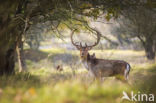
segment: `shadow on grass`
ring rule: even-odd
[[[32,50],[28,49],[30,50],[25,50],[24,52],[25,58],[26,60],[30,60],[34,62],[39,62],[40,60],[47,59],[54,63],[56,62],[60,62],[64,64],[68,64],[68,65],[72,63],[70,62],[77,61],[79,60],[78,56],[70,54],[71,53],[50,53],[52,54],[49,53],[37,50],[34,50],[30,49]]]
[[[37,50],[27,49],[29,50],[26,50],[24,51],[25,59],[30,60],[36,62],[37,62],[48,57],[48,53]]]

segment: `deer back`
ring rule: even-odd
[[[127,63],[125,61],[117,60],[109,60],[103,59],[91,58],[92,57],[88,58],[88,66],[91,71],[92,71],[95,76],[99,76],[104,77],[111,76],[120,75],[118,74],[123,75],[124,75],[124,73]]]

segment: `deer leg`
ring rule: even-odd
[[[95,73],[96,80],[101,83],[102,83],[102,78],[101,71],[98,71],[96,75]]]

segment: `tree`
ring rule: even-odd
[[[138,5],[140,0],[88,0],[13,0],[15,1],[7,0],[0,0],[0,51],[0,75],[5,74],[10,74],[14,73],[15,54],[16,48],[19,43],[23,43],[21,41],[23,36],[28,29],[29,29],[30,25],[40,22],[40,19],[37,17],[43,15],[45,21],[50,20],[51,22],[56,21],[59,23],[66,21],[68,21],[72,22],[72,20],[74,20],[78,22],[82,22],[82,18],[84,23],[85,18],[83,17],[94,17],[95,20],[100,14],[104,13],[108,14],[104,17],[109,20],[112,17],[118,17],[118,13],[122,10],[129,8],[130,6],[134,6]]]
[[[155,19],[156,21],[156,15],[155,10],[151,8],[147,8],[140,6],[139,7],[131,8],[128,10],[122,12],[122,15],[119,21],[120,26],[118,30],[120,29],[119,33],[124,33],[126,35],[130,38],[138,37],[137,38],[139,39],[143,46],[146,53],[146,55],[149,60],[153,60],[155,58],[156,48],[156,24]]]

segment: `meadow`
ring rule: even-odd
[[[93,77],[89,75],[88,71],[83,67],[79,59],[79,52],[75,50],[53,49],[43,49],[39,51],[31,50],[25,50],[25,54],[28,71],[26,72],[18,73],[18,67],[16,63],[16,69],[17,71],[15,75],[7,76],[0,76],[0,103],[136,103],[126,100],[122,100],[123,92],[124,90],[130,96],[132,91],[135,93],[139,94],[143,93],[152,94],[156,95],[156,82],[155,84],[156,76],[156,65],[154,61],[149,61],[147,60],[143,51],[121,50],[94,50],[90,51],[90,54],[95,53],[97,58],[112,59],[117,59],[124,60],[130,63],[132,68],[130,72],[130,75],[128,83],[125,83],[112,77],[104,78],[102,82],[96,81]],[[57,71],[56,68],[58,65],[62,65],[63,71]],[[141,102],[138,101],[138,103],[143,103],[143,101]]]

